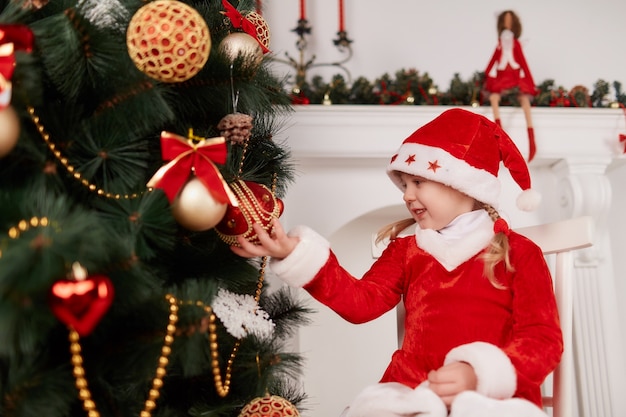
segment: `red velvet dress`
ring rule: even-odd
[[[498,45],[485,71],[485,82],[484,86],[487,91],[494,93],[500,93],[518,86],[521,93],[532,95],[536,95],[537,91],[533,78],[525,58],[520,42],[514,38],[511,31],[504,30],[501,35]]]
[[[399,382],[410,387],[415,387],[427,379],[427,373],[442,366],[451,350],[482,341],[481,348],[487,346],[494,350],[481,353],[480,363],[476,371],[479,381],[498,389],[499,379],[513,381],[509,395],[524,398],[541,406],[540,385],[561,359],[562,339],[550,273],[540,250],[532,241],[511,231],[510,238],[510,258],[517,271],[508,274],[500,263],[495,274],[506,289],[496,289],[483,274],[483,262],[475,255],[449,272],[428,253],[418,247],[414,236],[395,239],[361,279],[356,279],[340,266],[334,254],[330,252],[327,261],[314,277],[303,286],[311,295],[350,322],[359,323],[370,321],[393,309],[402,298],[406,308],[405,334],[403,346],[395,352],[380,382]],[[496,360],[499,354],[513,365],[509,370]]]

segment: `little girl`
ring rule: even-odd
[[[512,10],[507,10],[499,14],[497,20],[498,44],[485,70],[485,89],[491,93],[489,97],[495,123],[500,124],[500,117],[499,106],[502,94],[514,88],[518,88],[518,98],[525,115],[529,144],[529,162],[533,159],[536,152],[535,138],[531,110],[531,99],[537,92],[536,86],[523,52],[522,47],[518,39],[521,35],[522,27],[519,17]]]
[[[391,240],[387,248],[360,280],[342,268],[326,240],[309,228],[301,225],[287,234],[276,219],[271,236],[258,225],[253,225],[261,244],[254,245],[241,238],[232,250],[244,257],[271,256],[270,267],[277,276],[292,286],[301,287],[350,322],[363,323],[381,316],[402,301],[406,309],[405,334],[401,348],[394,353],[380,382],[366,388],[343,413],[347,417],[406,417],[427,413],[431,417],[447,416],[462,417],[492,415],[528,417],[545,416],[541,408],[540,384],[559,362],[562,351],[562,339],[551,277],[540,248],[531,241],[511,230],[497,212],[500,184],[497,177],[500,163],[504,163],[515,181],[524,191],[517,200],[519,208],[532,209],[539,203],[538,196],[530,187],[530,177],[525,161],[512,141],[500,127],[483,116],[461,109],[450,109],[417,130],[405,140],[391,160],[386,172],[400,189],[411,219],[386,228]],[[414,235],[396,237],[410,223],[416,223]]]

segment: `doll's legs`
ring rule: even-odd
[[[466,391],[461,393],[453,400],[450,412],[449,417],[542,417],[549,417],[546,413],[534,404],[526,400],[518,398],[513,398],[502,400],[498,400],[486,397],[474,391]]]
[[[501,98],[501,95],[498,93],[491,93],[489,97],[490,102],[493,114],[493,116],[495,123],[499,126],[501,126],[500,117],[499,106]]]
[[[447,408],[441,399],[432,391],[423,384],[414,389],[399,383],[391,382],[389,383],[379,383],[366,387],[354,400],[346,410],[342,413],[341,417],[414,417],[424,415],[430,417],[447,417]]]
[[[528,159],[529,163],[534,157],[536,152],[536,147],[534,135],[534,131],[532,119],[531,109],[530,96],[525,94],[520,94],[519,99],[520,104],[524,112],[526,123],[529,141],[529,155]]]

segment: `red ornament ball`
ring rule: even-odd
[[[284,208],[283,203],[280,199],[276,198],[272,192],[264,185],[248,181],[239,180],[229,185],[237,198],[238,206],[229,205],[224,216],[219,224],[215,228],[218,235],[224,242],[230,245],[238,245],[237,237],[241,236],[252,243],[259,243],[258,236],[251,226],[255,223],[261,224],[265,230],[271,233],[272,226],[271,225],[272,220],[279,217],[282,213]]]
[[[128,52],[136,67],[150,77],[163,82],[173,83],[185,81],[196,75],[203,67],[208,59],[211,47],[211,40],[208,27],[200,14],[193,8],[181,2],[172,0],[157,0],[147,4],[139,9],[133,16],[127,30],[127,44]]]
[[[254,399],[243,408],[238,417],[298,417],[300,416],[298,411],[290,402],[283,398],[278,396],[273,395],[271,396],[259,397]]]

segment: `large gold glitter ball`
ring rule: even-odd
[[[221,221],[225,214],[228,206],[215,200],[209,191],[198,178],[192,178],[182,189],[172,203],[172,214],[176,221],[182,226],[191,231],[205,231],[211,229]]]
[[[209,29],[202,17],[196,10],[181,2],[172,0],[158,0],[149,3],[139,9],[133,16],[127,30],[127,47],[130,57],[138,69],[150,77],[163,82],[172,83],[185,81],[196,75],[203,67],[208,59],[211,47],[211,41]]]
[[[290,402],[283,398],[278,396],[272,395],[273,396],[258,397],[254,399],[243,408],[238,417],[298,417],[300,416],[298,411]]]
[[[0,106],[0,158],[1,158],[9,154],[15,147],[18,141],[20,133],[20,122],[17,114],[13,107],[9,106],[3,109]]]
[[[256,35],[257,39],[265,48],[269,49],[270,43],[270,31],[269,26],[263,17],[258,13],[253,11],[247,14],[245,18],[249,21],[255,26],[256,30]]]
[[[263,52],[259,43],[255,38],[243,32],[236,32],[228,34],[220,43],[219,51],[227,57],[233,63],[238,57],[242,57],[242,66],[246,68],[255,70],[261,63],[263,59]]]

